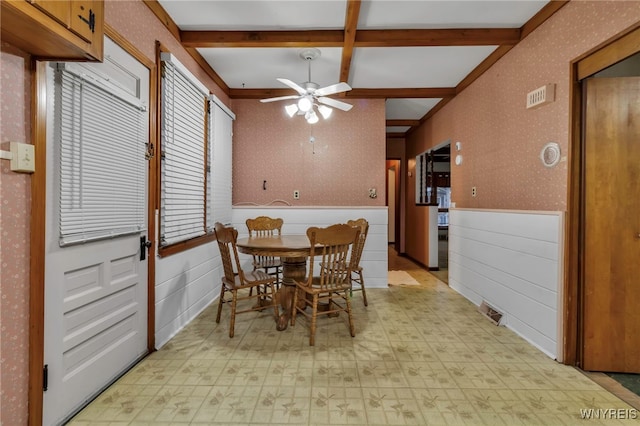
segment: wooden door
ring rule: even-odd
[[[586,80],[585,139],[584,273],[583,324],[583,369],[588,370],[640,373],[640,77],[594,78]]]

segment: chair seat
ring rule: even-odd
[[[348,277],[344,282],[344,283],[332,286],[332,290],[328,290],[325,288],[320,287],[320,277],[315,276],[317,277],[313,277],[311,286],[308,285],[308,278],[303,282],[296,282],[300,289],[309,294],[320,293],[328,293],[345,290],[351,288],[351,282]]]
[[[238,275],[234,276],[234,281],[232,282],[227,279],[223,277],[223,282],[227,288],[232,289],[250,288],[254,287],[259,284],[267,284],[273,281],[273,277],[261,270],[254,270],[250,271],[244,271],[245,280],[244,284]]]

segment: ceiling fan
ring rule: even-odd
[[[301,84],[298,84],[288,79],[282,78],[277,78],[278,81],[295,90],[299,94],[263,99],[259,100],[263,103],[286,100],[297,100],[297,102],[286,106],[285,109],[289,116],[292,117],[297,114],[304,115],[306,120],[311,124],[318,123],[319,119],[314,109],[315,106],[324,119],[328,119],[332,112],[332,108],[336,108],[344,111],[349,111],[353,106],[347,103],[327,97],[331,95],[344,92],[351,90],[351,88],[347,83],[341,82],[320,88],[318,84],[311,81],[311,61],[319,57],[321,53],[319,49],[312,48],[300,50],[299,56],[308,63],[308,81]]]

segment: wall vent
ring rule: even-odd
[[[500,321],[503,315],[503,314],[498,311],[486,303],[486,301],[482,301],[482,302],[478,309],[483,315],[496,325],[500,325]]]
[[[528,93],[527,96],[526,108],[528,109],[537,107],[553,102],[555,99],[555,84],[547,84]]]

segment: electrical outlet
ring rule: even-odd
[[[475,186],[473,187],[472,188],[472,192],[471,190],[472,197],[476,197],[477,193],[477,190]]]
[[[300,191],[298,190],[294,190],[293,194],[293,198],[297,200],[298,199],[300,198]]]

